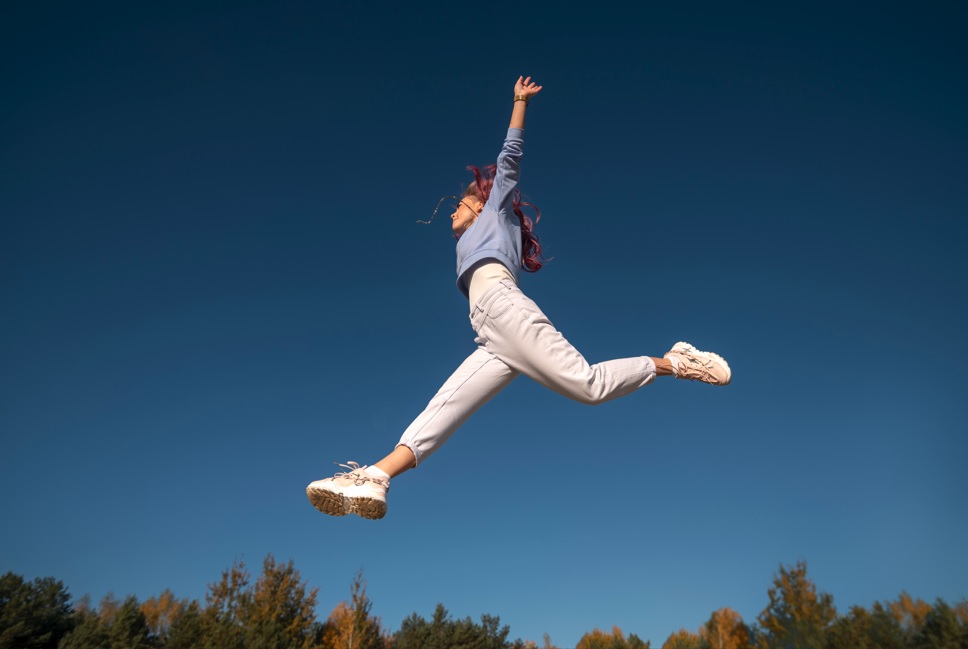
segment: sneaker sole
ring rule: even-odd
[[[312,505],[320,512],[334,516],[341,516],[352,513],[370,520],[377,520],[383,518],[386,513],[386,502],[376,499],[363,497],[349,498],[337,493],[323,489],[307,489],[307,495]]]

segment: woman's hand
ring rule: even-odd
[[[520,77],[515,84],[514,91],[515,96],[524,96],[529,99],[541,91],[542,87],[531,81],[530,75],[528,78]]]
[[[515,84],[515,96],[510,125],[511,128],[524,128],[526,108],[529,100],[543,88],[531,81],[530,75],[528,78],[520,77]]]

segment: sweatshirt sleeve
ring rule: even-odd
[[[491,208],[500,213],[512,211],[513,195],[520,179],[520,163],[523,152],[522,148],[524,130],[519,128],[509,128],[501,151],[496,162],[496,171],[493,186],[487,203]]]

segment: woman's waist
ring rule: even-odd
[[[516,285],[516,280],[513,274],[504,264],[491,257],[478,262],[467,271],[468,291],[469,304],[472,310],[496,284],[506,281]]]

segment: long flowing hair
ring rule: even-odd
[[[534,226],[540,221],[541,213],[536,205],[522,200],[520,191],[515,187],[512,194],[513,211],[520,221],[522,245],[522,268],[529,272],[537,272],[543,265],[543,258],[541,245],[538,237],[534,232]],[[486,203],[491,192],[496,172],[496,165],[492,164],[481,168],[472,165],[467,168],[474,176],[474,182],[469,185],[464,192],[465,196],[475,196]],[[524,213],[524,208],[529,208],[534,214],[533,220]]]

